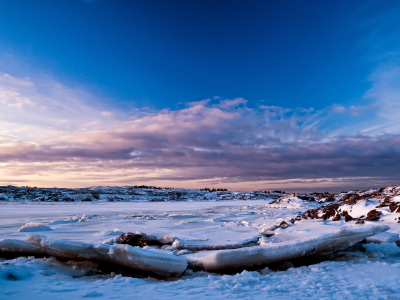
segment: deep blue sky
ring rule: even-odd
[[[13,0],[0,3],[0,166],[0,183],[42,186],[76,186],[136,184],[190,187],[218,186],[234,189],[267,189],[336,191],[384,186],[400,182],[400,0],[357,0],[271,0],[255,1],[217,0],[147,1],[89,0]]]
[[[223,1],[120,1],[44,0],[28,1],[15,0],[2,2],[0,6],[0,50],[18,55],[30,64],[32,69],[44,70],[69,85],[84,85],[103,97],[122,105],[126,103],[137,107],[174,108],[180,102],[195,101],[218,96],[225,98],[242,97],[249,100],[249,106],[260,104],[290,107],[311,107],[320,108],[334,103],[348,105],[362,102],[361,97],[370,85],[368,76],[376,65],[378,55],[398,49],[399,42],[392,38],[389,42],[376,44],[373,39],[399,29],[399,23],[384,16],[400,6],[398,1]]]

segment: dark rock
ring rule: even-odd
[[[397,208],[395,204],[393,203],[392,202],[389,206],[389,210],[392,212],[394,212],[396,209]]]
[[[345,203],[343,204],[355,205],[358,201],[362,199],[358,194],[348,194],[344,196],[338,201]]]
[[[365,223],[364,220],[360,219],[358,219],[356,223],[357,224],[364,224]]]
[[[329,204],[323,207],[323,212],[333,211],[337,211],[338,210],[340,205],[336,203],[337,204]]]
[[[348,212],[344,210],[341,214],[341,216],[347,216],[348,214]]]
[[[267,232],[263,233],[265,235],[263,236],[270,237],[275,235],[275,233],[273,232]]]
[[[332,195],[328,197],[325,199],[325,202],[334,202],[335,201],[335,197]]]
[[[352,221],[353,219],[350,215],[346,214],[348,215],[345,215],[345,222]]]
[[[377,197],[381,197],[384,190],[385,190],[385,186],[384,188],[380,188],[378,191],[374,192],[371,196],[377,198]]]
[[[319,217],[318,213],[314,213],[312,216],[313,219],[318,219]]]
[[[288,223],[287,223],[284,221],[282,221],[279,226],[284,229],[289,227]]]
[[[376,211],[375,209],[368,212],[366,219],[366,220],[373,221],[379,220],[380,216],[383,213],[379,211]]]
[[[340,214],[336,214],[333,218],[332,221],[339,221],[341,218]]]
[[[325,220],[331,218],[331,217],[336,215],[339,208],[339,204],[329,204],[325,206],[324,206],[322,210],[322,211],[324,214],[324,218]]]
[[[131,246],[140,246],[138,247],[151,246],[153,245],[158,246],[162,246],[163,244],[158,241],[142,235],[128,232],[123,234],[118,238],[117,243],[120,244],[127,244]]]
[[[383,201],[380,203],[379,207],[385,207],[389,205],[390,205],[390,204],[392,197],[385,197]]]
[[[308,201],[314,202],[316,201],[314,197],[304,194],[298,194],[297,197],[303,200]]]

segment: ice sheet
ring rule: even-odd
[[[325,225],[316,226],[315,222],[306,221],[296,226],[290,227],[284,233],[280,233],[269,238],[271,242],[262,246],[236,249],[230,250],[208,251],[203,251],[192,254],[185,255],[191,267],[202,269],[209,271],[219,271],[223,270],[271,263],[295,258],[301,256],[313,254],[348,247],[364,239],[369,236],[388,230],[390,226],[380,225],[348,225],[335,223],[334,225],[329,223]]]

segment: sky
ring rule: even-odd
[[[272,1],[206,0],[178,1],[36,0],[13,0],[0,3],[0,184],[69,187],[142,184],[191,188],[220,187],[237,190],[335,191],[376,187],[400,183],[400,31],[400,3],[396,1]]]

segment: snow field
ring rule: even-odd
[[[235,275],[220,275],[203,272],[194,272],[185,275],[180,279],[172,282],[124,277],[120,275],[90,275],[92,268],[87,268],[72,266],[66,266],[53,259],[19,258],[0,263],[0,285],[2,289],[0,299],[39,299],[43,300],[52,299],[82,299],[96,297],[103,299],[124,299],[128,297],[143,299],[241,299],[345,299],[399,299],[398,279],[400,272],[400,256],[388,250],[388,245],[374,244],[375,250],[366,253],[358,252],[344,253],[333,261],[326,261],[318,264],[296,268],[290,268],[285,271],[271,272],[265,276],[255,271],[251,272],[245,271]]]
[[[24,255],[45,253],[65,259],[66,264],[51,258],[34,258],[0,259],[0,299],[74,299],[98,297],[102,299],[121,299],[135,297],[142,299],[223,299],[227,298],[266,299],[400,299],[398,280],[400,276],[400,251],[395,242],[399,242],[400,226],[398,222],[400,214],[389,210],[388,206],[377,207],[382,200],[372,199],[359,201],[355,204],[340,206],[356,219],[375,209],[382,212],[380,219],[360,225],[350,222],[315,219],[302,220],[297,217],[309,208],[317,208],[322,204],[314,201],[304,201],[297,196],[289,195],[273,203],[265,200],[235,201],[181,202],[92,202],[64,203],[44,202],[34,203],[17,201],[0,203],[0,250]],[[159,267],[159,274],[176,276],[185,270],[187,258],[191,266],[203,264],[203,268],[210,271],[224,268],[272,262],[274,257],[280,259],[285,255],[313,253],[322,250],[327,251],[337,247],[346,247],[365,238],[370,243],[359,246],[366,252],[342,252],[330,257],[331,261],[294,268],[289,261],[282,265],[281,271],[272,271],[268,267],[255,271],[244,271],[234,275],[223,275],[187,269],[182,276],[171,281],[163,281],[152,278],[140,279],[99,272],[95,262],[87,261],[73,261],[79,259],[109,260],[137,269],[146,270]],[[167,243],[161,250],[150,247],[139,248],[115,244],[117,237],[124,232],[144,233]],[[392,195],[392,202],[399,200],[400,196],[393,196],[393,189],[387,189],[382,192],[383,196]],[[286,222],[287,228],[279,227],[280,222]],[[336,200],[347,195],[337,195]],[[170,270],[170,274],[162,272]]]

